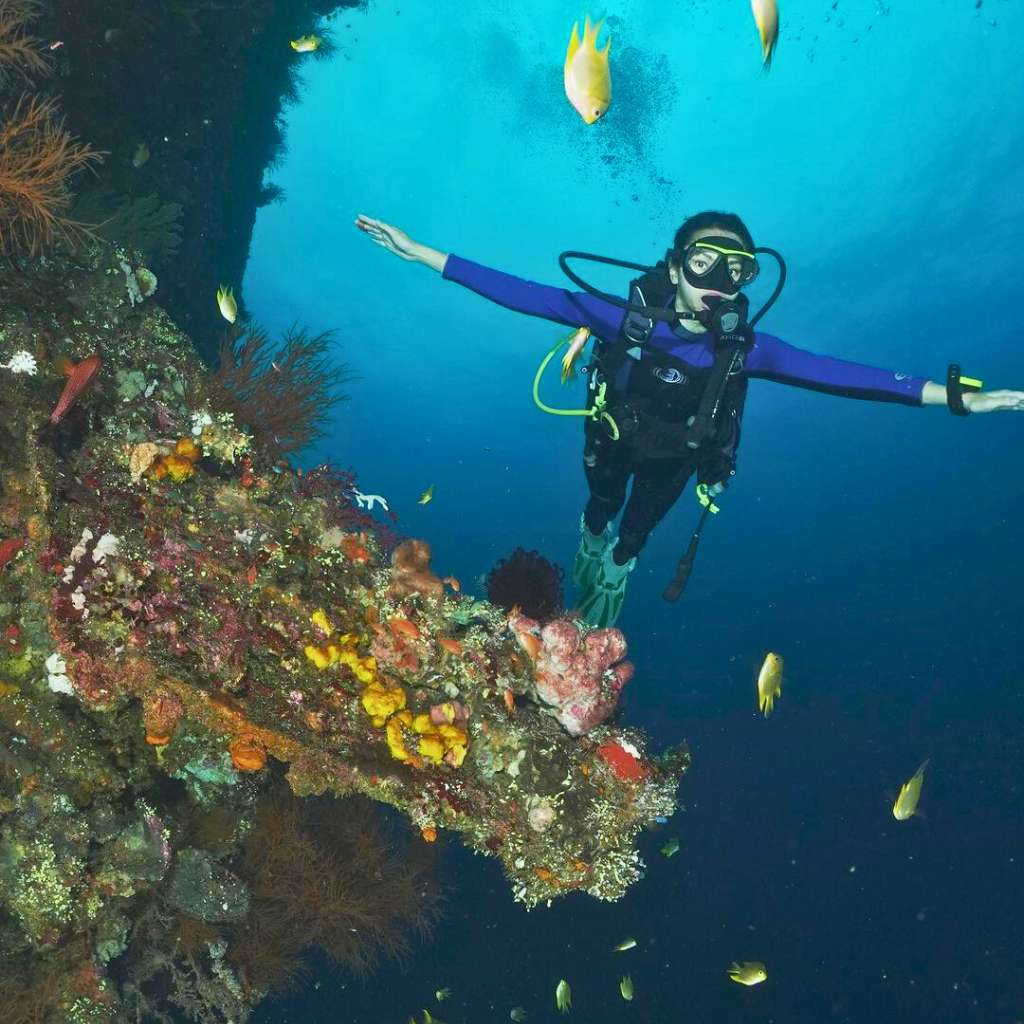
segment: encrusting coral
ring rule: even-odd
[[[154,301],[132,302],[121,266],[137,256],[98,247],[36,265],[16,284],[0,279],[0,402],[10,443],[0,445],[0,739],[0,953],[20,970],[76,942],[83,994],[61,994],[63,1013],[75,999],[88,1002],[91,1021],[160,1020],[158,992],[197,1015],[242,1021],[265,989],[290,976],[297,917],[289,917],[289,943],[260,945],[275,927],[256,874],[246,866],[244,827],[267,789],[284,783],[295,797],[331,800],[361,795],[397,809],[428,845],[447,831],[475,851],[498,858],[516,898],[529,907],[575,890],[617,900],[642,874],[636,835],[655,816],[672,814],[685,750],[652,756],[642,733],[609,722],[630,671],[623,634],[561,618],[542,625],[475,598],[431,568],[429,544],[416,538],[398,543],[352,502],[352,477],[333,470],[301,472],[240,425],[220,401],[222,391]],[[73,365],[95,355],[98,369],[67,415],[48,423],[67,380],[38,337],[45,333]],[[341,934],[313,916],[308,879],[291,882],[319,943],[351,965]],[[23,295],[56,297],[33,308],[32,326],[19,312]],[[37,353],[36,373],[22,372],[22,352]],[[404,896],[394,922],[417,920]],[[396,864],[388,885],[408,886]],[[377,949],[392,948],[384,927]]]

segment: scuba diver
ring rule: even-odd
[[[734,474],[748,379],[765,379],[853,398],[918,405],[946,405],[955,416],[1000,410],[1024,411],[1024,391],[981,391],[981,382],[962,376],[958,364],[950,364],[945,383],[804,351],[753,328],[783,290],[786,263],[775,250],[755,246],[748,228],[736,214],[707,211],[689,217],[679,228],[664,260],[652,267],[585,253],[567,252],[560,256],[561,268],[582,291],[538,284],[417,243],[399,228],[360,214],[354,224],[374,241],[404,260],[422,263],[457,283],[511,310],[588,331],[595,341],[588,386],[583,462],[590,495],[580,522],[581,541],[572,566],[580,614],[594,627],[614,625],[622,608],[628,577],[652,530],[669,511],[695,474],[704,514],[665,598],[674,601],[684,587],[705,517]],[[595,289],[569,267],[568,259],[581,259],[644,271],[624,299]],[[751,319],[743,289],[758,276],[760,252],[771,255],[779,264],[779,278],[772,296]],[[623,509],[617,537],[612,522]]]

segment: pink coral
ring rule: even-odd
[[[380,666],[390,668],[396,671],[413,673],[418,671],[420,667],[419,655],[402,636],[385,632],[376,635],[371,645],[371,653]]]
[[[433,725],[452,724],[464,725],[468,721],[469,712],[465,705],[458,701],[447,701],[431,706],[429,714]]]
[[[623,660],[627,650],[625,638],[621,631],[611,628],[583,632],[569,619],[556,619],[542,628],[535,621],[521,614],[509,622],[510,627],[524,649],[535,658],[534,676],[537,698],[555,709],[554,716],[572,736],[583,735],[608,718],[615,709],[621,689],[632,677],[634,670],[632,663]]]

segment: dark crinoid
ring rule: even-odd
[[[525,550],[519,546],[506,558],[497,562],[487,575],[487,595],[491,602],[507,610],[517,605],[524,614],[541,622],[546,622],[561,613],[564,607],[563,585],[564,571],[534,550]]]

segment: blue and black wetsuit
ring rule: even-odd
[[[671,508],[694,473],[705,483],[726,482],[732,473],[743,393],[734,400],[735,423],[722,426],[734,436],[717,438],[713,448],[692,452],[672,441],[696,411],[704,380],[714,364],[711,333],[696,333],[658,321],[650,337],[644,359],[632,371],[618,411],[612,399],[612,415],[635,418],[642,428],[613,442],[588,419],[583,463],[591,495],[584,514],[589,531],[597,536],[622,507],[630,475],[634,484],[620,524],[615,560],[621,564],[640,551],[653,528]],[[747,379],[765,379],[854,398],[919,405],[926,379],[817,354],[791,346],[773,335],[757,332],[733,387],[745,389]],[[507,308],[572,327],[587,326],[595,337],[610,347],[617,343],[624,313],[620,307],[589,294],[536,283],[451,255],[447,259],[442,275]]]

